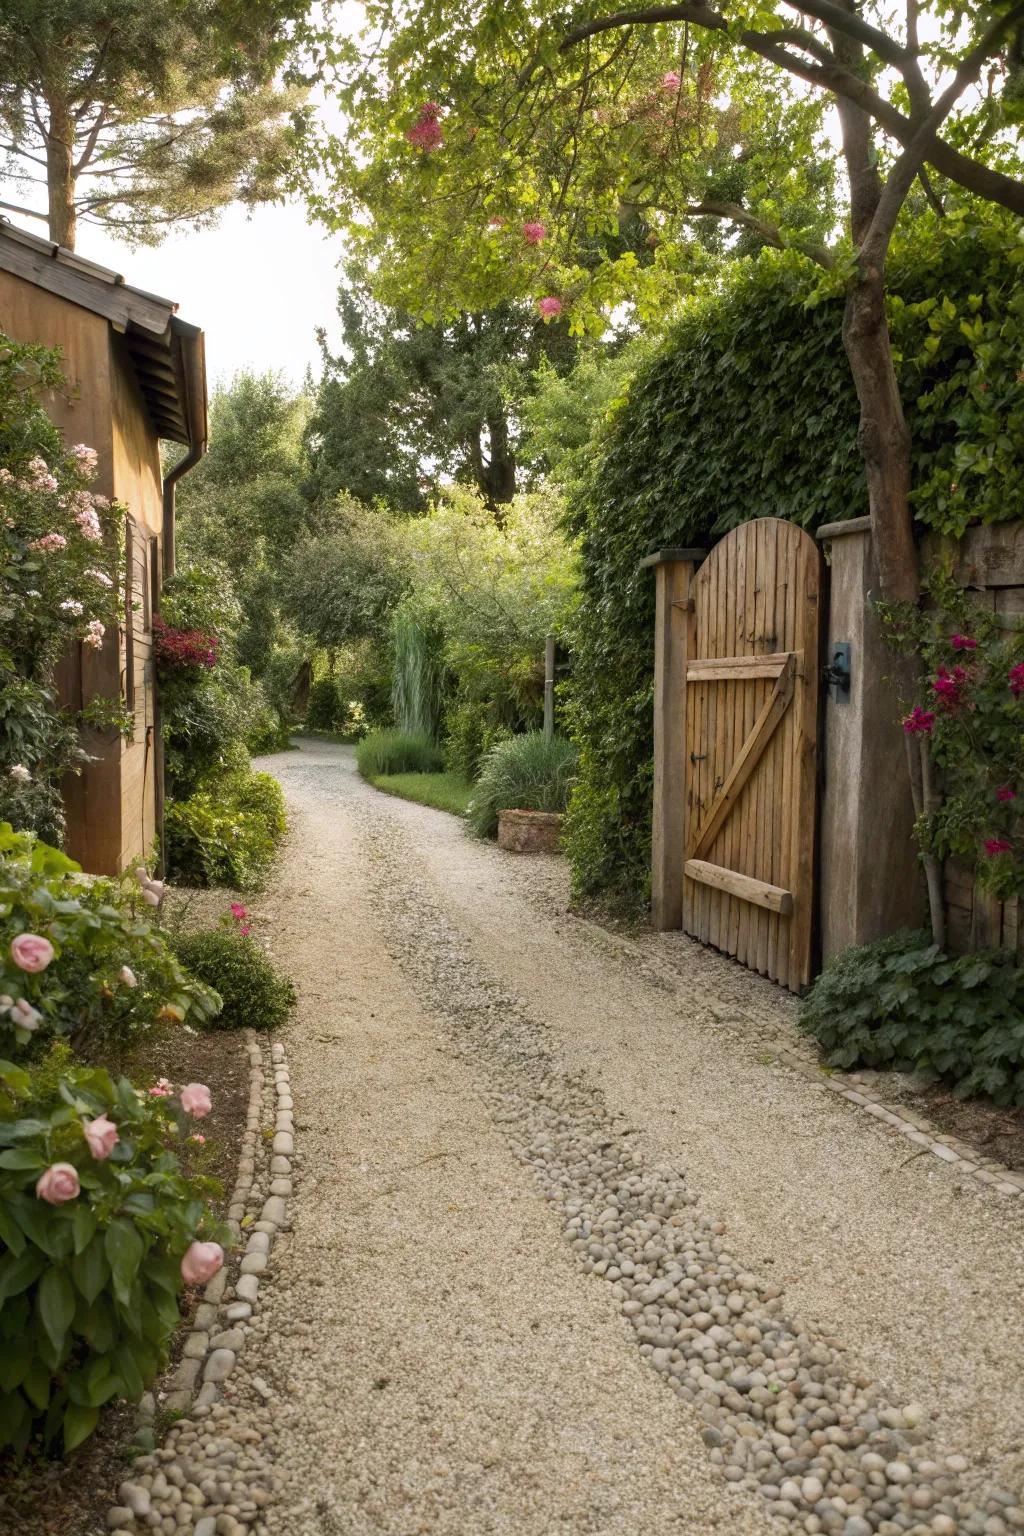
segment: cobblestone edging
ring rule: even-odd
[[[140,1403],[138,1428],[152,1434],[160,1413],[181,1416],[168,1432],[168,1444],[134,1460],[130,1478],[119,1486],[119,1503],[107,1511],[106,1530],[134,1531],[149,1529],[200,1536],[239,1536],[255,1523],[266,1500],[265,1490],[248,1490],[252,1480],[241,1467],[243,1492],[236,1493],[236,1476],[225,1482],[225,1466],[233,1468],[243,1446],[259,1434],[243,1425],[236,1448],[200,1428],[211,1412],[222,1424],[225,1411],[218,1402],[246,1344],[246,1337],[259,1308],[259,1289],[269,1265],[276,1235],[290,1226],[288,1208],[293,1186],[294,1131],[290,1076],[282,1044],[275,1043],[265,1052],[253,1030],[245,1031],[245,1041],[250,1063],[250,1096],[236,1182],[228,1211],[228,1223],[237,1241],[247,1236],[240,1263],[232,1257],[207,1285],[185,1341],[182,1357],[163,1389],[146,1394]]]
[[[957,1137],[942,1132],[928,1117],[903,1105],[892,1104],[877,1096],[860,1074],[830,1072],[792,1050],[779,1046],[774,1048],[780,1063],[799,1074],[820,1090],[836,1094],[902,1135],[918,1148],[955,1167],[957,1174],[971,1179],[981,1187],[1009,1197],[1024,1195],[1024,1171],[1012,1170],[999,1161],[989,1158],[979,1149]],[[655,970],[661,978],[677,985],[682,981],[679,973],[653,952],[587,918],[576,916],[575,920],[601,942],[625,952]]]

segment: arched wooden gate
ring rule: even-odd
[[[730,532],[703,561],[698,551],[673,550],[651,558],[658,574],[658,623],[656,653],[656,763],[654,851],[654,921],[659,928],[679,927],[795,991],[811,979],[814,902],[821,555],[813,538],[791,523],[765,517]]]

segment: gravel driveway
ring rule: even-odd
[[[301,1160],[291,1233],[280,1240],[265,1304],[243,1362],[273,1394],[269,1445],[280,1496],[264,1516],[272,1534],[505,1536],[814,1532],[994,1535],[1024,1527],[1024,1334],[1020,1319],[1024,1205],[978,1189],[850,1106],[774,1063],[773,1044],[792,1039],[792,1002],[775,988],[676,935],[626,945],[568,914],[563,861],[519,858],[470,839],[453,817],[381,795],[359,781],[349,749],[311,742],[263,763],[284,785],[293,827],[274,888],[255,905],[261,931],[297,980],[301,1004],[288,1036]]]

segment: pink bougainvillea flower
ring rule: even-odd
[[[83,1121],[83,1132],[92,1157],[97,1160],[106,1160],[120,1139],[117,1127],[104,1113],[90,1121]]]
[[[216,1275],[224,1264],[224,1251],[219,1243],[194,1241],[189,1246],[181,1261],[181,1274],[186,1285],[201,1285],[206,1283]]]
[[[1019,697],[1024,690],[1024,663],[1018,663],[1009,670],[1008,677],[1008,681],[1010,690],[1015,697]]]
[[[44,937],[30,933],[22,933],[11,941],[10,952],[15,964],[22,970],[31,973],[37,973],[46,969],[55,958],[55,951],[51,942]]]
[[[666,72],[661,81],[662,88],[668,91],[677,91],[681,84],[681,77],[675,70]]]
[[[541,316],[546,320],[557,317],[562,311],[562,300],[555,296],[547,296],[538,299],[538,309]]]
[[[1008,839],[996,837],[985,840],[984,845],[984,850],[986,855],[994,857],[1006,852],[1011,852],[1013,847],[1012,843]]]
[[[39,1178],[35,1187],[36,1196],[48,1203],[55,1205],[66,1203],[76,1198],[80,1192],[80,1183],[77,1171],[72,1164],[65,1162],[58,1162],[51,1165]]]
[[[210,1113],[212,1106],[212,1100],[209,1088],[205,1084],[197,1083],[191,1083],[182,1088],[180,1098],[182,1107],[185,1112],[195,1118],[203,1118]]]
[[[950,644],[955,650],[964,651],[975,650],[978,646],[977,640],[965,635],[958,633],[954,633],[950,638]]]
[[[119,972],[119,980],[126,986],[130,988],[135,988],[139,985],[136,975],[129,966],[124,965]]]
[[[439,122],[440,108],[436,102],[428,101],[421,105],[418,118],[411,128],[406,131],[406,140],[415,147],[429,153],[443,147],[443,133]]]
[[[529,221],[522,224],[522,233],[527,245],[536,246],[543,242],[547,236],[546,226],[540,222]]]
[[[919,706],[914,706],[909,715],[902,720],[903,730],[908,734],[921,733],[929,734],[932,730],[935,720],[935,713],[924,709]]]

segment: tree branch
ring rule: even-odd
[[[699,203],[688,205],[679,210],[681,217],[712,217],[735,223],[748,228],[760,235],[766,244],[778,249],[799,248],[819,265],[829,270],[834,264],[833,255],[827,248],[815,242],[805,247],[796,247],[794,242],[787,242],[779,228],[746,209],[741,204],[705,199]]]

